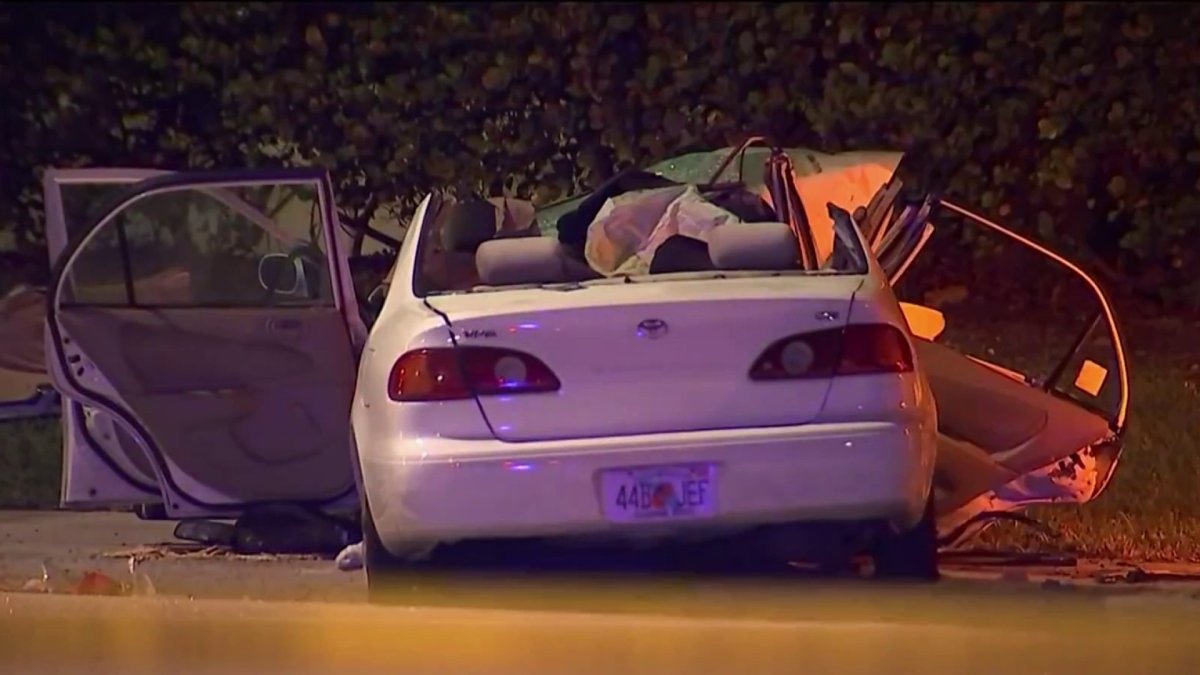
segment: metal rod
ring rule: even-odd
[[[747,148],[754,143],[762,142],[766,142],[766,138],[761,136],[752,136],[746,140],[727,156],[718,167],[705,185],[710,186],[716,184],[717,180],[730,165],[734,158],[741,157]],[[739,166],[739,175],[742,169]]]

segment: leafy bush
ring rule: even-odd
[[[409,209],[423,192],[436,189],[514,194],[544,201],[592,184],[619,168],[767,132],[782,142],[827,150],[905,148],[921,180],[1074,254],[1088,252],[1117,282],[1170,305],[1200,306],[1200,246],[1200,45],[1200,6],[1193,4],[1081,3],[997,4],[443,4],[290,3],[96,4],[64,6],[10,3],[0,17],[0,125],[0,247],[36,271],[44,261],[39,171],[50,165],[128,165],[172,168],[320,164],[333,170],[347,222],[360,226],[381,208]]]

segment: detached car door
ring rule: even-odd
[[[74,404],[112,421],[112,432],[143,453],[131,459],[152,475],[167,517],[231,516],[253,503],[298,502],[334,509],[356,504],[348,415],[354,388],[358,345],[364,336],[343,251],[347,238],[337,222],[331,187],[324,170],[298,169],[166,174],[139,180],[118,195],[58,254],[48,294],[47,361],[55,387]],[[87,453],[68,454],[67,476],[86,483],[86,462]]]
[[[1120,455],[1130,402],[1128,366],[1120,327],[1111,303],[1099,284],[1076,264],[1032,240],[946,200],[928,198],[919,205],[906,206],[879,240],[895,242],[891,254],[884,250],[900,300],[924,283],[923,274],[934,278],[965,261],[948,259],[946,252],[934,253],[917,272],[908,268],[930,237],[930,216],[956,218],[977,236],[990,236],[1010,266],[1001,268],[1015,279],[1040,272],[1043,278],[1058,277],[1062,288],[1072,290],[1062,301],[1049,298],[1039,314],[1016,318],[1018,323],[988,336],[970,328],[988,324],[988,307],[963,305],[963,317],[951,306],[936,332],[916,341],[918,356],[929,377],[938,408],[940,440],[935,485],[938,489],[939,528],[948,541],[961,540],[997,513],[1015,511],[1035,503],[1084,503],[1096,498],[1109,484]],[[1062,337],[1043,342],[1022,338],[1022,331],[1044,328]],[[917,293],[910,299],[916,304],[929,295]]]

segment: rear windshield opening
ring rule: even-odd
[[[770,274],[864,274],[867,270],[866,255],[848,213],[833,208],[820,219],[809,205],[805,226],[817,257],[807,269],[801,262],[801,248],[795,231],[779,217],[767,188],[735,184],[708,186],[678,183],[649,172],[632,172],[590,194],[533,211],[526,203],[503,199],[465,201],[447,204],[426,224],[419,246],[415,289],[418,295],[438,294],[561,284],[588,284],[633,279],[654,281]]]

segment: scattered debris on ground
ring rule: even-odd
[[[1030,566],[1075,567],[1079,564],[1075,555],[1051,552],[1032,552],[973,549],[947,552],[941,553],[941,560],[953,564],[976,566],[1023,567]]]
[[[241,554],[228,547],[215,545],[209,546],[193,543],[165,542],[160,544],[146,545],[128,549],[121,549],[100,554],[104,558],[124,558],[137,559],[141,561],[163,559],[226,559],[246,561],[271,561],[283,559],[300,560],[316,560],[327,559],[329,556],[313,554],[275,554],[269,553]]]
[[[227,548],[240,555],[271,554],[301,554],[334,556],[351,544],[361,540],[361,534],[355,523],[311,509],[289,504],[278,504],[249,509],[234,523],[206,520],[183,520],[175,528],[175,536],[181,540]]]
[[[1171,571],[1151,571],[1135,565],[1132,569],[1098,575],[1096,579],[1100,584],[1108,584],[1127,583],[1131,584],[1155,582],[1200,582],[1200,573],[1177,572]]]
[[[1048,589],[1070,588],[1079,585],[1139,585],[1163,588],[1164,584],[1176,587],[1200,584],[1200,565],[1181,563],[1166,563],[1158,564],[1116,559],[1082,558],[1073,555],[1050,552],[1018,552],[986,550],[947,553],[943,555],[943,570],[957,577],[985,580],[994,579],[1010,582],[1035,582]]]
[[[336,564],[338,569],[344,571],[351,571],[360,569],[364,567],[363,556],[363,550],[362,543],[360,542],[348,546],[339,553],[336,559]]]
[[[157,596],[156,588],[147,574],[139,569],[141,561],[135,557],[130,557],[128,565],[129,580],[125,582],[119,581],[104,573],[94,570],[89,570],[78,580],[73,582],[64,574],[59,573],[48,563],[42,563],[42,576],[26,581],[21,590],[25,592],[40,593],[62,593],[78,595],[117,596]]]

